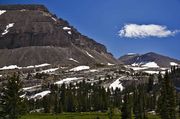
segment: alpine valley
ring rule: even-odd
[[[166,72],[172,73],[172,70],[179,70],[180,60],[175,59],[152,52],[144,54],[129,53],[117,59],[112,54],[108,52],[105,46],[82,34],[65,20],[49,12],[45,6],[41,5],[0,5],[0,87],[3,87],[7,82],[7,77],[12,76],[17,72],[21,81],[23,82],[21,98],[25,98],[28,100],[32,100],[36,101],[28,103],[35,103],[37,106],[30,106],[28,112],[45,112],[47,108],[40,102],[47,101],[50,94],[54,95],[52,85],[57,85],[58,88],[66,85],[67,95],[74,95],[75,102],[71,102],[71,98],[68,97],[62,101],[68,101],[57,104],[63,106],[61,111],[74,112],[80,110],[80,112],[86,111],[97,111],[102,109],[107,111],[106,101],[112,101],[114,106],[121,107],[124,100],[117,99],[119,95],[125,90],[133,86],[137,87],[142,84],[149,84],[149,79],[153,77],[153,81],[152,85],[156,87],[151,90],[152,96],[156,92],[159,75],[165,76]],[[89,106],[94,101],[88,97],[94,98],[92,91],[102,89],[100,88],[95,88],[86,91],[86,89],[92,86],[105,88],[104,93],[112,90],[113,93],[108,93],[111,95],[109,100],[98,98],[99,102],[104,102],[101,106],[103,108],[96,107],[99,103],[97,105]],[[180,84],[180,77],[178,74],[173,80],[176,89],[179,90]],[[80,97],[87,97],[87,99],[83,100],[87,107],[82,107],[78,101],[77,95]],[[84,93],[70,94],[68,90],[77,90],[83,88]],[[155,114],[156,106],[151,109],[146,110],[147,113]],[[72,110],[69,106],[65,106],[66,102],[68,104],[74,104]],[[53,108],[49,108],[48,112],[53,112]],[[92,101],[88,103],[87,100]],[[82,87],[87,86],[86,88]],[[124,97],[123,93],[122,97]]]

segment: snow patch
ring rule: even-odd
[[[51,64],[45,63],[44,64],[36,65],[35,66],[36,68],[41,67],[49,66]]]
[[[6,70],[17,69],[21,69],[23,67],[19,67],[16,65],[11,65],[9,66],[5,66],[1,68],[0,69],[1,70]]]
[[[149,63],[145,63],[145,64],[141,66],[146,67],[154,68],[158,68],[160,67],[156,64],[158,63],[152,62],[147,62]]]
[[[30,100],[32,97],[34,99],[35,98],[42,99],[42,98],[50,93],[51,93],[48,89],[47,91],[43,91],[34,95],[35,96],[31,96]]]
[[[5,66],[1,68],[0,69],[1,70],[8,70],[17,69],[21,69],[26,68],[24,69],[32,68],[36,68],[43,67],[51,65],[46,63],[44,64],[37,65],[33,66],[21,67],[20,67],[16,65],[13,65]]]
[[[63,30],[71,30],[71,28],[69,27],[63,27]]]
[[[91,69],[90,68],[89,66],[79,66],[74,68],[73,68],[68,71],[79,71]]]
[[[32,66],[22,67],[27,69],[32,68],[36,68],[43,67],[51,65],[52,64],[45,63],[43,64]]]
[[[6,28],[2,34],[3,35],[7,34],[9,32],[9,28],[13,27],[14,25],[14,23],[11,23],[7,25]]]
[[[135,71],[147,69],[149,67],[129,67]]]
[[[36,88],[41,87],[41,85],[35,85],[37,86],[26,87],[22,89],[25,91],[30,90]]]
[[[1,15],[7,11],[5,10],[0,10],[0,15]]]
[[[83,78],[81,77],[74,77],[70,78],[66,78],[62,80],[56,82],[53,84],[62,85],[64,83],[68,84],[69,83],[73,81],[75,81]]]
[[[47,73],[54,72],[60,68],[50,68],[52,69],[43,70],[37,73]]]
[[[174,62],[170,62],[170,65],[173,66],[177,66],[178,64]]]
[[[162,70],[168,70],[168,68],[159,68]]]
[[[30,68],[34,68],[36,66],[26,66],[28,67],[23,67],[29,69]]]
[[[162,73],[160,74],[165,74],[165,71],[142,71],[149,74],[157,74]]]
[[[93,69],[88,71],[92,72],[98,72],[98,70],[96,69]]]
[[[145,63],[142,62],[140,63],[136,63],[130,64],[133,66],[139,66]]]
[[[123,87],[121,82],[120,79],[125,77],[121,77],[119,78],[110,85],[109,88],[113,88],[114,91],[117,87],[118,88],[122,90],[125,88]]]
[[[52,20],[57,21],[56,18],[52,17],[51,16]]]
[[[136,63],[135,63],[131,64],[131,66],[135,66],[133,67],[138,66],[140,65]]]
[[[26,96],[26,94],[21,95],[18,97],[22,98],[25,98]]]
[[[66,32],[70,35],[72,35],[71,28],[69,27],[63,27],[63,30],[68,31]]]
[[[91,54],[86,51],[85,51],[88,56],[92,58],[94,58]]]
[[[159,71],[142,71],[149,74],[159,74]]]
[[[156,64],[158,63],[152,62],[145,62],[147,63],[143,62],[139,62],[141,63],[134,63],[130,65],[135,66],[139,66],[153,68],[158,68],[160,67]]]
[[[70,58],[68,59],[77,63],[80,63],[78,61],[72,58]]]
[[[70,31],[68,31],[68,34],[72,35],[72,32]]]
[[[108,63],[107,64],[108,66],[112,66],[116,64]]]

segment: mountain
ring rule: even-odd
[[[66,21],[60,18],[57,18],[55,14],[50,13],[46,7],[42,5],[0,5],[0,67],[7,65],[13,65],[24,66],[35,65],[45,63],[65,65],[78,64],[85,64],[108,63],[118,63],[111,53],[108,53],[106,47],[103,45],[86,36],[83,35],[79,32],[72,26]]]
[[[119,58],[119,62],[120,61],[127,65],[144,65],[148,63],[155,64],[156,64],[160,67],[169,67],[173,65],[180,64],[180,61],[176,59],[170,58],[171,57],[161,55],[153,52],[148,52],[150,53],[142,54],[143,55],[137,54],[128,54],[123,56]]]

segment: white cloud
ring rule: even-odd
[[[160,38],[165,37],[172,36],[179,32],[180,32],[180,30],[175,30],[173,31],[166,28],[168,27],[159,25],[152,24],[146,25],[130,24],[126,24],[119,32],[119,36],[123,37],[132,38],[139,38],[152,37],[156,37]]]

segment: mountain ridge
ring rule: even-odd
[[[21,66],[34,65],[41,63],[53,63],[51,57],[45,55],[45,53],[41,54],[42,52],[41,50],[45,48],[48,50],[45,46],[52,48],[49,54],[54,56],[53,53],[58,55],[57,61],[53,61],[59,64],[66,64],[66,60],[69,58],[79,59],[79,64],[83,64],[87,63],[89,64],[104,63],[117,63],[117,61],[112,54],[108,52],[105,46],[88,37],[83,35],[79,32],[66,21],[61,18],[57,18],[57,16],[49,12],[45,6],[41,5],[0,5],[0,11],[5,10],[0,16],[0,51],[0,66],[16,64]],[[9,58],[11,53],[15,49],[14,53],[21,52],[17,54],[22,54],[21,59],[14,54],[14,60]],[[41,51],[32,52],[33,48],[37,49],[37,47],[44,47],[42,48],[38,48]],[[31,62],[29,65],[27,59]],[[25,56],[32,57],[29,59]],[[89,55],[90,54],[94,57],[90,57]],[[68,62],[67,65],[72,64]],[[40,60],[42,59],[48,59],[46,60]],[[53,49],[53,47],[58,49]],[[29,52],[27,52],[28,50],[29,47]]]
[[[173,62],[179,64],[180,64],[180,60],[172,58],[168,56],[166,56],[153,52],[147,52],[149,53],[141,54],[125,55],[121,56],[119,59],[119,61],[123,62],[125,65],[140,64],[144,63],[153,62],[157,63],[160,67],[169,67],[171,66],[171,62]]]

